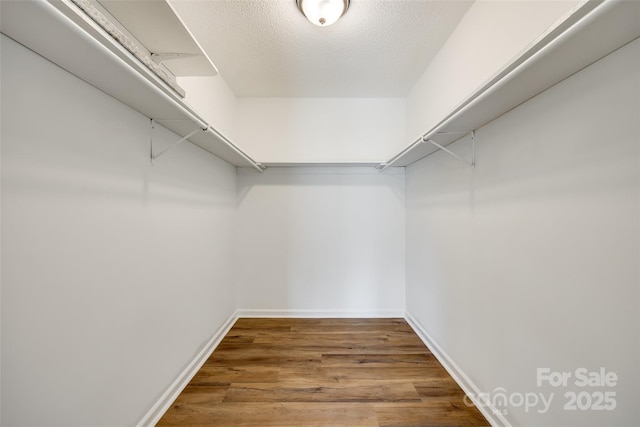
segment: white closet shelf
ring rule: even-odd
[[[182,137],[189,134],[197,126],[206,131],[195,134],[188,140],[233,165],[241,167],[253,167],[261,171],[262,167],[211,126],[186,104],[169,87],[96,24],[83,14],[72,4],[66,0],[52,3],[43,0],[35,1],[11,1],[2,3],[1,32],[83,80],[166,127]]]
[[[380,164],[379,162],[370,162],[348,161],[327,161],[325,162],[264,162],[260,163],[265,167],[276,167],[280,168],[287,167],[299,168],[310,167],[361,167],[378,168]]]
[[[144,46],[154,57],[159,59],[176,76],[208,76],[217,75],[218,71],[214,64],[182,21],[168,1],[162,0],[149,1],[145,0],[98,0],[99,4]]]
[[[433,145],[422,142],[430,139],[445,147],[514,108],[608,54],[640,36],[640,2],[616,0],[590,0],[584,2],[567,17],[542,35],[522,53],[464,101],[440,122],[395,156],[380,165],[381,169],[393,166],[407,166],[439,150]]]

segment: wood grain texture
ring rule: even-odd
[[[159,426],[458,426],[485,426],[489,425],[477,409],[464,404],[464,393],[403,319],[246,319],[239,319],[197,374],[160,420]]]

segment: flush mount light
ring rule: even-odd
[[[297,6],[306,18],[312,23],[318,26],[328,26],[336,22],[347,10],[349,6],[350,0],[296,0]]]

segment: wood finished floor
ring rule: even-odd
[[[244,319],[239,319],[210,357],[158,423],[163,426],[367,426],[489,426],[477,408],[465,406],[463,392],[403,319]]]

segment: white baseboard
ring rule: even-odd
[[[476,397],[481,395],[481,391],[448,355],[433,339],[413,316],[407,312],[405,318],[409,324],[437,359],[468,396],[492,426],[505,427],[511,427],[511,425],[495,406],[494,408],[491,402],[479,402]]]
[[[251,317],[264,318],[274,318],[278,317],[285,318],[397,318],[404,318],[405,312],[402,310],[374,310],[368,311],[346,310],[310,310],[288,309],[241,309],[236,312],[239,318],[247,318]]]
[[[237,312],[232,314],[200,351],[145,415],[138,423],[137,427],[155,426],[160,419],[175,400],[188,384],[212,353],[232,327],[238,317]]]

